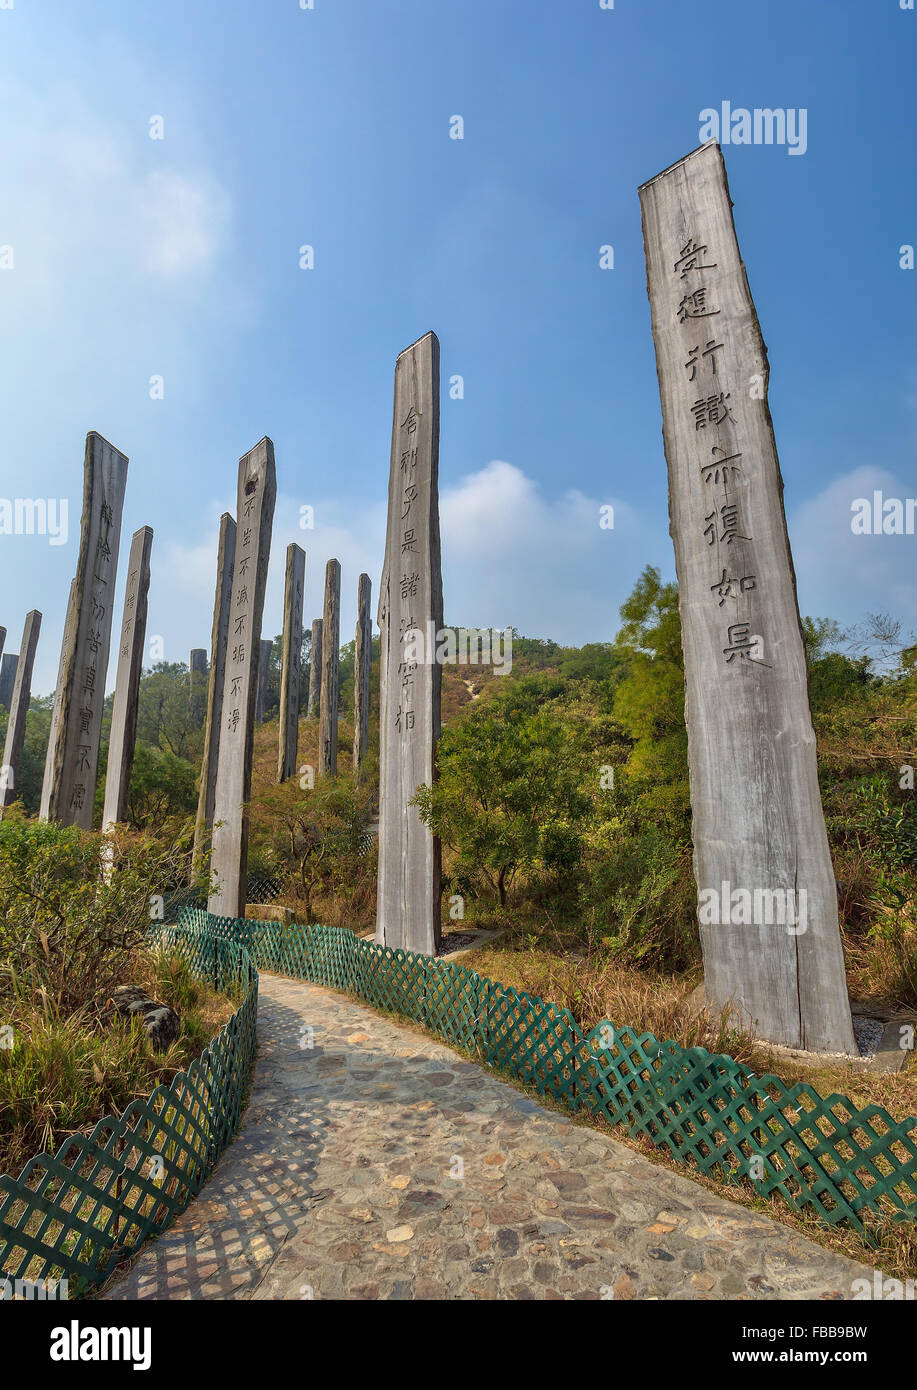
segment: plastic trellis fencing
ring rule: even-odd
[[[864,1214],[884,1219],[917,1220],[917,1115],[897,1122],[880,1106],[860,1107],[845,1095],[822,1096],[804,1082],[789,1087],[772,1075],[756,1076],[731,1058],[603,1022],[585,1034],[569,1011],[482,977],[469,968],[363,941],[347,929],[214,918],[204,911],[189,909],[180,918],[226,941],[247,946],[257,966],[353,993],[381,1010],[405,1016],[572,1109],[594,1112],[707,1174],[717,1171],[733,1182],[752,1176],[761,1195],[779,1194],[797,1211],[813,1210],[825,1223],[863,1228]]]
[[[258,975],[247,947],[192,927],[158,927],[150,934],[158,943],[186,959],[195,973],[220,989],[241,989],[244,1001],[202,1055],[167,1086],[159,1086],[148,1098],[131,1102],[120,1118],[102,1118],[89,1134],[71,1134],[54,1154],[39,1154],[28,1161],[18,1178],[0,1175],[0,1279],[68,1281],[71,1296],[84,1286],[98,1283],[151,1234],[159,1233],[185,1208],[236,1131],[256,1051]]]

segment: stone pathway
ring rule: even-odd
[[[850,1297],[852,1280],[872,1272],[639,1156],[610,1137],[569,1121],[439,1043],[324,988],[261,973],[259,1008],[260,1052],[244,1124],[197,1199],[165,1234],[146,1246],[126,1275],[103,1295],[112,1299],[181,1298],[346,1299],[789,1299]]]

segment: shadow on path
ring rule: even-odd
[[[280,1298],[415,1299],[850,1298],[852,1280],[873,1273],[645,1158],[606,1135],[552,1111],[436,1041],[323,987],[261,972],[259,996],[259,1053],[244,1123],[199,1195],[165,1233],[144,1247],[126,1273],[101,1296],[110,1299]]]

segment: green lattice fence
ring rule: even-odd
[[[718,1172],[735,1181],[757,1172],[756,1189],[763,1194],[780,1193],[796,1211],[813,1210],[824,1222],[862,1227],[864,1215],[917,1220],[917,1116],[896,1122],[881,1106],[860,1107],[844,1095],[821,1096],[804,1082],[789,1087],[772,1075],[756,1076],[733,1059],[604,1022],[585,1034],[569,1011],[489,980],[465,967],[364,942],[347,929],[239,921],[188,909],[181,918],[229,943],[248,945],[256,965],[354,993],[380,1009],[407,1017],[568,1106],[597,1113],[706,1173]]]
[[[18,1177],[0,1176],[0,1276],[12,1280],[69,1280],[71,1296],[83,1286],[98,1283],[149,1235],[162,1231],[193,1197],[236,1130],[255,1055],[258,975],[244,942],[193,927],[154,928],[154,937],[170,950],[183,956],[197,975],[222,990],[239,988],[244,996],[241,1005],[198,1060],[166,1086],[159,1086],[149,1098],[132,1102],[120,1117],[100,1119],[89,1135],[71,1134],[55,1153],[33,1156]]]

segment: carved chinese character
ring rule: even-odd
[[[738,505],[727,503],[719,509],[722,522],[722,534],[719,541],[731,544],[734,539],[750,540],[751,538],[740,533],[738,529]],[[717,533],[716,522],[716,513],[715,511],[704,518],[709,523],[703,534],[708,537],[708,545],[712,546],[715,542]]]
[[[734,475],[739,474],[740,470],[737,460],[743,457],[741,453],[727,455],[725,450],[718,446],[713,446],[711,451],[714,457],[714,462],[709,464],[701,464],[702,479],[705,484],[712,482],[717,484],[722,480],[724,487],[728,486],[730,472]]]
[[[403,430],[405,427],[410,435],[416,432],[418,420],[414,407],[412,406],[401,427]]]
[[[706,303],[707,292],[705,288],[700,288],[691,294],[684,296],[678,307],[677,314],[679,322],[683,323],[689,319],[714,316],[720,313],[720,309],[708,309]]]
[[[406,600],[407,598],[417,596],[418,590],[418,585],[420,578],[419,574],[415,573],[410,575],[403,575],[400,580],[401,594],[402,600]]]
[[[414,500],[416,500],[417,493],[417,489],[415,485],[410,485],[404,489],[404,510],[400,519],[404,519],[407,515]]]
[[[717,263],[704,264],[702,260],[703,255],[708,249],[706,245],[699,245],[690,239],[687,244],[683,247],[679,258],[675,263],[673,268],[676,272],[680,271],[680,278],[684,281],[689,271],[712,268],[716,268]]]
[[[732,578],[727,576],[725,567],[722,571],[721,581],[710,586],[712,592],[717,592],[720,596],[718,606],[722,607],[728,597],[737,597],[741,594],[756,589],[756,580],[754,575]]]
[[[695,429],[700,430],[709,424],[718,425],[727,419],[735,425],[735,420],[727,403],[732,393],[721,393],[695,401],[691,408],[695,418]]]
[[[724,347],[712,339],[707,341],[704,352],[700,356],[701,357],[711,356],[711,366],[713,375],[717,374],[716,352]],[[698,344],[691,349],[688,361],[684,364],[686,369],[691,368],[690,381],[695,381],[699,360],[700,345]]]
[[[404,554],[409,552],[413,553],[417,553],[417,549],[414,544],[415,534],[414,528],[409,528],[404,531],[401,544],[401,553]]]
[[[730,645],[723,649],[727,664],[731,664],[737,655],[742,659],[748,659],[755,645],[749,634],[750,623],[745,622],[730,625],[727,630],[727,639]]]

